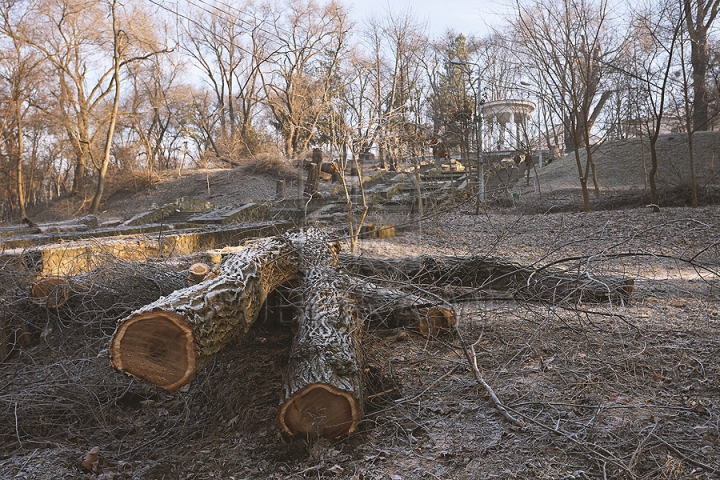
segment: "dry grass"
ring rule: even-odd
[[[262,155],[243,161],[242,171],[248,175],[263,175],[278,179],[292,179],[298,176],[297,168],[289,161],[284,158],[274,155]]]
[[[454,303],[462,323],[456,335],[430,340],[413,332],[367,325],[363,340],[368,392],[361,432],[336,442],[281,437],[275,419],[292,333],[286,326],[258,322],[240,345],[221,352],[203,370],[187,392],[171,395],[111,370],[105,351],[116,320],[149,298],[106,295],[142,291],[159,296],[149,285],[177,266],[158,264],[151,271],[132,264],[110,265],[102,275],[99,269],[93,293],[57,312],[45,311],[16,293],[8,304],[46,330],[45,341],[0,364],[1,443],[0,476],[38,478],[77,478],[83,474],[76,463],[92,446],[100,446],[102,473],[113,478],[309,478],[384,479],[393,477],[460,479],[499,478],[717,478],[720,461],[720,420],[719,293],[718,288],[720,212],[715,207],[698,210],[668,209],[655,216],[642,211],[522,216],[488,214],[480,217],[458,213],[428,221],[422,232],[387,240],[360,241],[366,255],[405,256],[414,250],[441,253],[488,253],[521,261],[581,265],[589,274],[622,272],[637,279],[632,304],[576,305],[490,300]],[[475,380],[461,348],[474,343],[479,368],[502,402],[527,425],[521,429],[505,421]],[[127,289],[104,288],[112,282],[151,282]],[[448,299],[467,291],[444,289]]]

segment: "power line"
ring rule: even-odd
[[[147,0],[152,4],[171,14],[188,22],[208,34],[215,34],[207,26],[196,19],[192,18],[186,14],[180,12],[177,6],[177,2],[174,10],[157,0]],[[200,6],[194,3],[190,0],[185,1],[196,8],[209,14],[214,17],[218,17],[217,13]],[[248,50],[243,46],[229,40],[229,44],[251,56],[255,55],[255,53]],[[246,25],[253,26],[250,22],[239,17],[233,17],[239,22]],[[272,35],[276,34],[265,29],[259,28],[262,32]],[[212,7],[214,8],[223,12],[218,7]],[[252,17],[256,20],[259,20],[255,17]]]

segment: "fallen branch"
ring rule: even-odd
[[[492,388],[490,386],[484,379],[478,367],[476,353],[474,349],[474,345],[470,345],[469,349],[471,350],[472,358],[468,352],[468,347],[465,342],[463,337],[458,333],[462,350],[472,369],[477,382],[486,390],[498,411],[510,422],[515,425],[521,427],[525,426],[524,422],[517,419],[510,414],[504,404],[499,399]]]

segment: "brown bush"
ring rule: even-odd
[[[108,175],[105,190],[105,197],[108,198],[115,195],[130,194],[134,194],[149,190],[160,181],[157,173],[153,171],[123,169],[114,171]]]
[[[297,176],[297,172],[291,163],[286,159],[276,155],[270,155],[268,154],[245,160],[242,167],[244,173],[251,175],[266,175],[274,178],[283,179],[289,179]]]

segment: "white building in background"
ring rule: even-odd
[[[524,144],[523,140],[528,134],[528,124],[530,115],[536,108],[535,103],[527,100],[510,99],[485,102],[482,107],[483,121],[486,126],[484,142],[489,150],[504,151],[516,151],[522,149]]]

